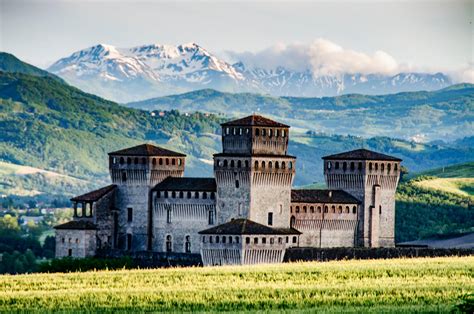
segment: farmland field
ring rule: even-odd
[[[349,311],[358,312],[443,312],[450,311],[463,297],[474,292],[474,256],[460,257],[377,260],[354,260],[319,263],[315,262],[252,266],[139,270],[102,271],[84,273],[12,275],[0,276],[0,311],[7,312],[40,310],[75,312],[98,310],[103,312],[150,311],[281,311],[314,312],[315,308],[321,311],[332,312]]]

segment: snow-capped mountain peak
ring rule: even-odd
[[[441,73],[432,74],[422,73],[400,73],[393,76],[378,74],[343,74],[335,76],[316,76],[311,69],[296,71],[280,66],[270,69],[255,67],[250,67],[242,62],[231,64],[223,60],[196,43],[191,42],[177,46],[157,43],[127,48],[119,48],[106,44],[99,44],[76,52],[54,63],[48,70],[60,76],[70,83],[88,91],[120,102],[131,101],[206,88],[235,92],[254,92],[270,94],[278,96],[331,96],[346,93],[380,94],[406,91],[439,89],[451,84],[450,78]]]

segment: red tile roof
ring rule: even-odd
[[[350,151],[323,157],[322,159],[327,160],[375,160],[396,161],[402,161],[401,159],[391,156],[372,151],[365,149],[359,149]]]
[[[87,193],[70,199],[72,201],[93,202],[98,200],[116,188],[116,185],[113,184]]]
[[[136,156],[167,156],[186,157],[186,155],[157,146],[150,144],[142,144],[140,145],[120,150],[114,152],[110,152],[109,155],[115,155]]]
[[[278,127],[289,128],[289,126],[285,124],[280,123],[262,116],[254,114],[243,118],[231,121],[221,124],[223,126],[253,126],[274,127]]]

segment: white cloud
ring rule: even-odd
[[[474,63],[471,63],[451,73],[450,74],[453,79],[456,83],[470,83],[474,84]]]
[[[329,75],[337,75],[345,73],[358,73],[367,74],[371,73],[390,74],[395,74],[400,71],[400,66],[396,60],[390,55],[383,51],[375,51],[372,55],[344,48],[326,39],[318,39],[309,44],[299,43],[286,44],[280,43],[256,53],[246,52],[242,53],[226,52],[234,61],[241,61],[249,67],[261,67],[267,69],[273,69],[280,66],[293,70],[300,71],[311,70],[316,76]]]

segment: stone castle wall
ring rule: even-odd
[[[96,230],[76,230],[56,229],[56,250],[55,255],[57,258],[66,257],[84,258],[87,257],[94,256],[96,252]]]

